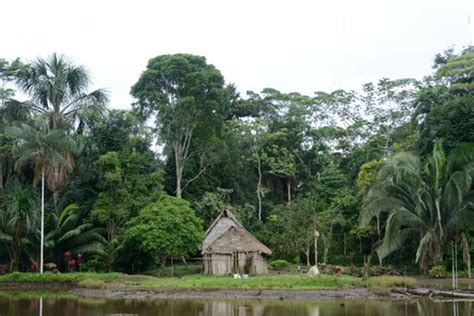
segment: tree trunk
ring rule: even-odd
[[[109,257],[108,264],[108,273],[112,273],[112,261]],[[111,256],[110,252],[109,255],[110,256]]]
[[[368,279],[369,275],[371,260],[372,255],[370,254],[371,255],[364,256],[364,265],[363,278],[364,280]]]
[[[174,141],[173,146],[175,157],[176,179],[176,197],[180,199],[182,198],[182,190],[183,192],[182,181],[183,173],[185,161],[189,158],[190,152],[189,154],[189,149],[191,145],[192,136],[194,127],[189,127],[183,132],[177,141]]]
[[[344,230],[343,235],[343,250],[344,256],[347,256],[347,240],[346,233]]]
[[[18,271],[19,265],[19,258],[21,251],[21,249],[15,249],[12,251],[13,255],[13,256],[11,260],[11,271],[14,272]]]
[[[318,250],[317,246],[318,242],[318,238],[316,234],[316,231],[315,233],[314,250],[315,254],[314,252],[315,258],[315,264],[314,264],[317,268],[318,264]]]
[[[457,254],[458,254],[457,246],[457,242],[456,240],[455,247],[455,274],[456,286],[456,290],[458,287],[458,258]]]
[[[376,216],[377,232],[379,241],[380,240],[381,234],[380,221],[380,217],[378,213]],[[379,265],[381,269],[383,266],[383,260],[379,257],[381,256],[377,256],[379,261]]]
[[[451,241],[451,247],[452,265],[452,289],[456,289],[455,274],[455,256],[454,245],[454,241]]]
[[[53,192],[53,197],[54,207],[56,208],[58,204],[59,200],[59,190],[58,192],[57,190]]]
[[[182,198],[182,193],[181,184],[182,180],[183,168],[182,164],[181,159],[177,151],[177,146],[175,146],[175,158],[176,178],[176,197],[180,199]]]
[[[321,236],[322,242],[324,246],[323,247],[322,262],[323,264],[327,264],[327,258],[330,245],[329,239],[326,234],[321,234]]]
[[[160,268],[160,272],[162,277],[166,276],[165,275],[165,271],[166,261],[167,258],[165,257],[161,259]]]
[[[326,245],[325,243],[323,258],[323,262],[326,266],[327,262],[329,248],[329,245]]]
[[[262,220],[261,215],[262,217],[262,206],[261,187],[262,178],[261,165],[260,157],[257,153],[257,164],[258,176],[257,189],[258,209],[258,220],[260,221]]]
[[[471,276],[471,258],[469,250],[469,245],[468,240],[465,234],[466,233],[461,233],[461,243],[463,251],[463,259],[467,267],[468,271],[468,277],[470,280]]]
[[[44,254],[44,201],[45,181],[45,176],[44,167],[42,168],[41,183],[42,181],[41,190],[41,216],[40,214],[41,220],[40,243],[40,273],[43,274]]]
[[[7,250],[9,258],[10,258],[10,262],[9,269],[10,273],[12,271],[13,261],[13,253],[11,247],[12,246],[7,244],[6,250]]]
[[[17,272],[19,267],[19,258],[21,251],[21,245],[16,245],[18,244],[16,243],[20,241],[18,238],[14,237],[14,238],[10,243],[9,241],[6,248],[10,259],[10,263],[9,268],[10,272]]]
[[[291,180],[289,179],[287,179],[287,199],[288,203],[291,203]]]
[[[439,230],[440,236],[440,240],[442,240],[444,236],[443,228],[441,222],[441,217],[440,202],[438,197],[435,201],[435,205],[437,213],[437,221],[438,225],[440,232]],[[438,259],[437,257],[436,259]]]
[[[309,244],[306,248],[305,250],[304,248],[304,253],[306,258],[306,262],[307,266],[311,266],[310,261],[310,247]]]

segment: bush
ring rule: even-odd
[[[159,202],[153,203],[141,209],[136,217],[132,218],[127,224],[127,228],[123,236],[123,245],[136,245],[139,250],[149,253],[155,258],[156,262],[161,264],[163,275],[166,258],[171,257],[180,257],[197,250],[202,241],[204,234],[202,227],[202,220],[196,216],[194,210],[190,208],[190,203],[184,200],[169,196],[162,196]]]
[[[105,256],[96,254],[89,257],[86,260],[80,267],[82,273],[83,272],[107,272],[108,270],[107,264],[106,261]]]
[[[289,263],[286,260],[282,259],[278,259],[271,262],[270,261],[270,265],[273,269],[277,270],[281,270],[289,267]]]
[[[445,267],[441,265],[435,265],[428,271],[428,275],[431,277],[436,278],[442,278],[447,277],[448,274]]]

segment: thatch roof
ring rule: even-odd
[[[243,225],[238,221],[233,213],[228,210],[224,210],[219,214],[210,226],[205,233],[205,236],[206,238],[216,225],[219,222],[224,218],[227,218],[234,222],[235,225],[238,226],[243,227]]]
[[[243,228],[232,226],[226,231],[211,244],[207,249],[203,249],[203,253],[218,253],[225,254],[223,253],[246,252],[255,252],[262,253],[270,255],[272,253],[271,250],[259,241],[251,234]]]
[[[271,250],[259,241],[249,232],[243,226],[230,211],[226,210],[219,214],[219,215],[206,232],[205,238],[202,249],[202,253],[218,253],[249,252],[257,252],[271,255]]]

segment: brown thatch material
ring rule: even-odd
[[[214,221],[206,232],[204,242],[203,241],[202,254],[211,253],[230,254],[236,252],[256,252],[271,255],[271,250],[259,241],[249,232],[243,226],[230,211],[224,209]]]
[[[210,245],[205,249],[203,249],[203,253],[208,253],[231,254],[237,252],[254,252],[261,253],[269,255],[272,253],[271,250],[259,241],[243,227],[234,226],[230,227],[219,237]]]

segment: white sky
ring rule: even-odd
[[[286,92],[295,91],[311,95],[316,90],[357,89],[364,83],[382,78],[421,77],[430,73],[433,56],[453,44],[458,49],[473,42],[472,18],[474,9],[474,0],[363,0],[313,1],[219,0],[128,1],[6,0],[0,6],[0,57],[11,59],[18,57],[29,60],[55,52],[65,54],[89,68],[96,88],[109,88],[111,95],[111,108],[128,108],[131,102],[130,88],[138,79],[150,58],[163,54],[188,53],[203,55],[222,72],[227,82],[235,83],[240,91],[258,91],[268,86]]]

